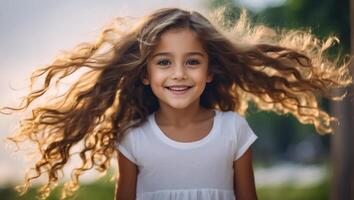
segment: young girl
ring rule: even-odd
[[[119,174],[117,181],[116,199],[185,199],[216,199],[220,200],[243,199],[257,199],[252,166],[252,153],[250,145],[257,139],[244,117],[250,100],[260,109],[273,111],[282,114],[291,113],[303,124],[313,124],[319,133],[332,132],[330,121],[336,120],[319,108],[316,97],[321,96],[337,100],[341,98],[331,96],[331,89],[345,87],[351,83],[347,62],[340,65],[325,58],[324,52],[336,38],[329,38],[323,43],[310,33],[299,31],[276,32],[264,26],[251,27],[242,15],[237,24],[221,29],[197,12],[172,8],[156,10],[131,27],[120,18],[118,27],[106,28],[97,42],[81,44],[76,49],[57,58],[52,64],[34,72],[31,85],[40,77],[44,77],[43,88],[33,89],[18,108],[5,108],[1,111],[24,110],[45,95],[54,81],[59,84],[61,80],[81,69],[87,70],[64,94],[39,106],[34,106],[29,117],[21,121],[18,131],[8,139],[17,143],[29,140],[37,144],[41,157],[26,175],[25,182],[19,189],[24,194],[32,180],[46,174],[49,182],[40,189],[41,197],[46,198],[61,177],[59,173],[71,157],[74,147],[78,146],[82,165],[72,171],[71,181],[65,184],[62,197],[71,196],[79,187],[79,175],[94,167],[101,172],[107,171],[113,156],[117,155]],[[212,19],[222,16],[218,12]]]

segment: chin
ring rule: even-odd
[[[179,105],[177,106],[170,106],[171,108],[181,110],[189,108],[188,107],[188,105]]]
[[[168,106],[174,109],[182,110],[183,109],[188,109],[186,108],[190,107],[191,104],[168,104]]]

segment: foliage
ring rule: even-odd
[[[287,0],[283,5],[276,7],[271,7],[257,13],[248,12],[253,22],[264,24],[271,27],[276,27],[290,29],[310,30],[320,38],[325,38],[329,36],[337,36],[340,41],[339,45],[329,49],[328,56],[332,59],[343,59],[343,56],[349,52],[350,45],[349,12],[349,0],[327,0],[319,1],[297,0]],[[320,155],[313,156],[316,158],[321,158],[313,162],[323,161],[322,157],[327,157],[329,153],[330,141],[330,136],[318,136],[312,126],[301,124],[290,115],[280,116],[268,112],[258,111],[251,105],[248,111],[248,120],[251,126],[259,137],[259,142],[254,145],[256,160],[272,163],[275,160],[293,160],[289,153],[292,148],[304,141],[316,137],[316,140],[320,140],[321,146],[319,150]],[[235,0],[209,0],[209,8],[212,9],[226,5],[227,8],[226,17],[230,23],[238,18],[241,9]],[[330,102],[325,99],[320,99],[320,105],[328,112],[330,108]]]
[[[278,26],[290,28],[302,28],[306,27],[312,29],[314,33],[320,37],[326,37],[330,35],[336,35],[341,41],[340,45],[342,46],[345,52],[348,52],[350,47],[349,5],[349,0],[327,0],[319,1],[297,0],[288,0],[284,5],[279,7],[269,8],[258,14],[258,19],[267,24],[273,26]]]

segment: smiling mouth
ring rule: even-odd
[[[165,87],[171,94],[176,95],[183,95],[189,91],[189,89],[190,89],[194,86],[168,86],[170,87]]]
[[[167,89],[173,91],[185,91],[193,87],[191,86],[180,86],[182,87],[178,86],[180,87],[164,87]]]

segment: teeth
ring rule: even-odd
[[[168,89],[173,90],[180,91],[188,89],[190,87],[168,87]]]

